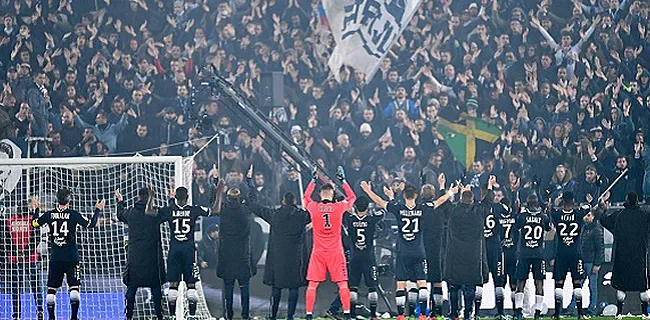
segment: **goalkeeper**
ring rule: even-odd
[[[39,209],[40,203],[34,199],[29,204],[25,201],[18,205],[17,212],[11,214],[7,220],[3,222],[2,234],[0,236],[3,246],[2,251],[6,253],[9,266],[11,282],[11,293],[13,309],[13,319],[21,319],[21,296],[23,288],[22,286],[25,282],[29,282],[37,309],[37,319],[41,320],[44,319],[43,296],[38,284],[40,274],[39,255],[37,250],[38,236],[31,224],[31,221],[39,216]]]
[[[154,191],[146,187],[139,190],[137,200],[133,207],[127,210],[119,189],[115,193],[118,202],[117,209],[118,220],[128,225],[127,265],[123,281],[127,287],[126,298],[126,318],[129,320],[133,319],[137,289],[141,287],[150,288],[155,311],[158,320],[163,320],[161,285],[165,283],[165,273],[161,242],[160,226],[164,221],[164,217],[160,216],[153,205]]]

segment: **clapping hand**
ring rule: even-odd
[[[247,173],[247,179],[252,179],[253,175],[254,166],[251,164]]]
[[[490,188],[494,187],[497,182],[497,179],[495,175],[491,175],[489,178],[488,185]]]
[[[30,199],[30,201],[31,209],[35,210],[39,208],[40,208],[40,200],[39,202],[38,198],[32,198],[34,199]]]
[[[103,200],[98,200],[96,203],[96,209],[100,210],[100,211],[104,209],[105,205],[105,199],[101,199]]]
[[[457,194],[459,192],[461,185],[457,184],[454,184],[449,190],[449,192],[453,195]]]
[[[346,178],[345,176],[345,172],[342,166],[338,166],[337,169],[336,175],[337,179],[343,183],[344,183]]]
[[[394,191],[386,186],[384,186],[383,190],[385,195],[390,199],[394,199]]]

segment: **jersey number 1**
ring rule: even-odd
[[[324,213],[322,216],[324,220],[324,228],[331,228],[330,215],[329,213]]]

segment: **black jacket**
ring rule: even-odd
[[[150,216],[145,214],[146,201],[137,201],[133,207],[127,210],[124,202],[118,202],[117,212],[118,220],[128,225],[127,264],[124,274],[124,284],[130,287],[156,287],[166,283],[166,277],[161,244],[160,224],[164,222],[163,218],[159,215],[155,216]]]
[[[253,205],[254,213],[270,224],[270,233],[267,248],[266,262],[263,282],[267,285],[280,288],[297,288],[305,285],[307,260],[304,254],[305,246],[305,227],[310,221],[310,217],[308,213],[294,205],[286,206],[282,206],[276,209]]]
[[[251,210],[246,199],[228,199],[223,205],[220,215],[219,247],[218,254],[217,276],[223,279],[235,279],[239,280],[248,279],[256,274],[256,265],[253,264],[251,245],[251,224],[254,223]]]
[[[582,231],[581,240],[581,249],[582,259],[584,263],[592,263],[595,265],[600,266],[604,261],[604,239],[603,228],[598,221],[593,221],[595,222],[585,224]]]

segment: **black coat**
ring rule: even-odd
[[[490,207],[482,204],[460,204],[445,206],[449,213],[449,227],[448,240],[445,263],[444,280],[453,285],[482,285],[484,282],[484,272],[485,266],[484,262],[485,252],[484,229],[484,221],[486,213]]]
[[[218,255],[217,276],[223,279],[248,279],[255,275],[256,271],[256,267],[252,262],[250,232],[252,223],[254,223],[251,211],[248,205],[237,200],[227,200],[223,205],[220,216],[220,222],[219,245]]]
[[[269,286],[281,288],[298,288],[306,285],[306,272],[307,260],[304,254],[305,240],[305,227],[310,221],[310,217],[307,212],[293,205],[289,206],[283,206],[277,209],[273,209],[259,206],[256,207],[254,213],[270,224],[270,233],[267,248],[266,262],[263,283]]]
[[[613,252],[612,287],[622,291],[644,291],[649,288],[647,271],[648,237],[650,234],[650,213],[637,206],[626,206],[626,208],[601,218],[601,224],[614,235]]]
[[[128,225],[127,265],[124,274],[124,284],[130,287],[156,287],[166,283],[166,276],[161,243],[160,225],[164,222],[163,217],[159,216],[150,216],[145,214],[146,201],[137,201],[133,207],[127,210],[123,201],[118,203],[118,220]]]

